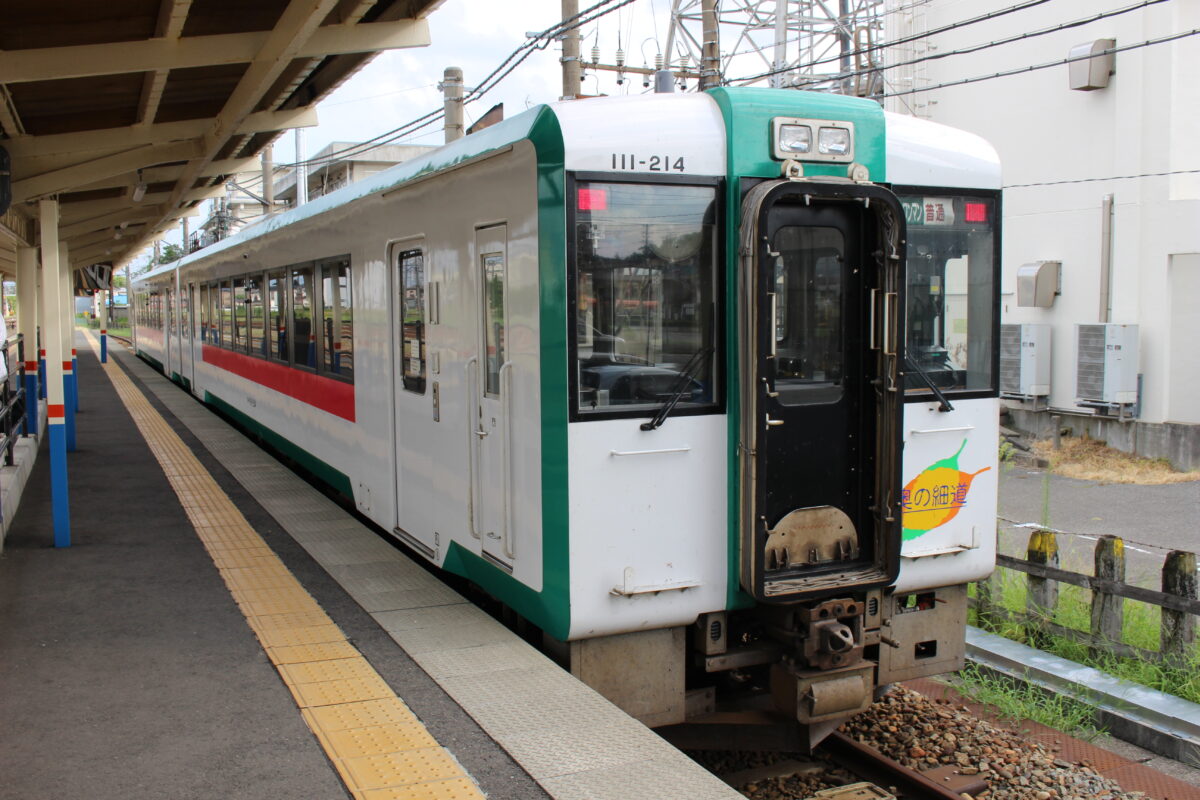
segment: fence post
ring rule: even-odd
[[[996,567],[987,578],[976,583],[977,614],[980,627],[990,630],[997,630],[1005,620],[1004,607],[1004,584],[1001,572],[1002,567]]]
[[[1189,613],[1162,608],[1162,614],[1160,650],[1166,663],[1181,667],[1188,664],[1195,639],[1196,618]],[[1193,600],[1197,599],[1197,557],[1195,553],[1183,551],[1172,551],[1166,557],[1162,572],[1162,592]]]
[[[1053,619],[1057,605],[1059,592],[1057,581],[1031,575],[1027,575],[1027,610],[1026,635],[1031,646],[1042,648],[1046,643],[1048,638],[1043,623]],[[1059,553],[1055,534],[1051,531],[1039,529],[1030,534],[1027,552],[1027,560],[1033,564],[1057,568],[1059,564]]]
[[[1109,652],[1105,645],[1122,642],[1124,598],[1093,587],[1091,605],[1091,633],[1095,646],[1088,648],[1092,657],[1097,658]],[[1125,581],[1126,563],[1123,539],[1110,535],[1103,535],[1097,542],[1094,553],[1094,574],[1097,579],[1121,583]]]

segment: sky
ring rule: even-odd
[[[332,141],[360,141],[403,124],[443,105],[438,85],[447,66],[462,67],[466,86],[471,88],[493,71],[509,53],[526,41],[526,33],[543,31],[561,20],[561,0],[522,0],[518,4],[487,0],[446,0],[429,16],[431,45],[425,47],[383,52],[318,106],[319,126],[305,130],[305,155],[311,156]],[[642,66],[641,45],[645,44],[645,58],[653,65],[656,29],[665,45],[670,0],[639,0],[583,28],[585,59],[595,43],[601,47],[601,60],[613,64],[619,38],[631,65]],[[556,42],[529,57],[493,90],[464,108],[467,126],[498,102],[504,102],[507,117],[536,104],[556,101],[561,94],[560,45]],[[597,78],[591,73],[581,86],[585,94],[643,91],[640,79],[618,87],[611,72]],[[294,134],[286,133],[276,142],[275,159],[282,164],[294,160]],[[441,144],[444,136],[439,122],[402,143]],[[581,9],[592,4],[591,0],[580,0]]]
[[[304,129],[303,156],[310,157],[333,141],[359,142],[393,129],[444,105],[439,85],[447,66],[461,67],[468,90],[494,70],[516,48],[526,41],[528,32],[540,32],[561,21],[561,0],[520,0],[519,4],[484,0],[446,0],[429,15],[431,44],[425,47],[383,51],[317,106],[319,125]],[[587,61],[593,46],[601,47],[601,62],[613,63],[620,45],[630,66],[652,65],[660,42],[665,47],[671,0],[638,0],[584,27],[582,50]],[[492,90],[464,108],[465,121],[468,126],[495,104],[504,102],[506,116],[512,116],[532,106],[558,100],[562,92],[561,46],[556,42],[530,56]],[[589,72],[581,88],[583,94],[613,94],[644,91],[640,75],[618,87],[615,74]],[[279,165],[296,161],[295,134],[288,130],[275,141],[274,160]],[[441,121],[397,143],[438,145],[445,141]],[[164,236],[164,241],[180,245],[181,232],[178,228]],[[207,205],[200,217],[193,217],[189,224],[194,231],[208,214]],[[587,9],[595,0],[580,0],[580,9]],[[149,256],[149,250],[133,262],[144,262]]]
[[[443,106],[443,97],[438,85],[447,66],[458,66],[464,70],[464,85],[469,89],[487,77],[511,52],[527,40],[527,32],[540,32],[561,21],[561,0],[521,0],[515,3],[492,0],[446,0],[429,15],[430,46],[382,52],[317,106],[319,125],[304,129],[303,156],[310,158],[333,141],[359,142],[384,133]],[[593,47],[600,47],[600,62],[614,64],[618,48],[623,48],[628,66],[653,66],[656,54],[666,46],[672,0],[637,0],[584,26],[581,50],[585,64],[591,59]],[[562,93],[561,44],[554,42],[529,57],[492,90],[463,108],[467,126],[501,101],[509,118],[534,105],[557,101]],[[586,71],[580,94],[591,95],[647,92],[640,75],[627,76],[622,86],[613,72]],[[295,134],[288,130],[275,141],[274,160],[278,166],[296,161]],[[396,143],[438,145],[445,140],[440,121]],[[739,56],[738,74],[754,74],[765,66],[757,56]],[[164,241],[179,245],[182,234],[178,228],[164,236]],[[188,223],[194,231],[208,215],[207,204],[201,215]],[[746,47],[744,42],[722,42],[725,53],[732,46]],[[246,187],[258,193],[261,182],[253,178]],[[588,9],[596,0],[579,0],[580,9]],[[150,251],[134,259],[134,264],[146,262]],[[699,23],[689,23],[699,39]]]

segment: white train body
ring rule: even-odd
[[[136,349],[168,375],[353,500],[358,510],[432,562],[479,584],[564,645],[575,670],[625,633],[645,659],[685,659],[684,627],[728,620],[771,602],[812,604],[843,596],[884,603],[854,629],[859,662],[873,665],[865,686],[953,668],[958,664],[966,583],[987,576],[994,561],[996,495],[999,165],[992,149],[974,136],[867,108],[861,102],[793,92],[719,90],[712,94],[615,98],[544,106],[265,221],[136,281]],[[747,430],[750,411],[776,395],[757,395],[739,338],[762,303],[739,300],[748,254],[738,242],[742,198],[757,184],[774,186],[789,215],[802,213],[795,187],[843,192],[836,202],[872,213],[891,186],[908,220],[908,263],[926,271],[910,297],[909,349],[921,370],[907,368],[888,352],[889,323],[902,333],[904,287],[862,288],[861,307],[808,304],[803,286],[770,295],[776,319],[770,382],[793,383],[806,399],[850,390],[853,381],[813,367],[804,355],[783,359],[789,326],[813,310],[870,324],[873,350],[861,358],[891,370],[891,406],[873,407],[868,386],[848,415],[896,445],[860,454],[882,472],[873,483],[846,484],[869,512],[846,511],[863,534],[841,557],[865,570],[840,590],[816,544],[810,557],[782,551],[781,580],[753,549],[751,478],[749,439],[775,434]],[[847,181],[847,161],[793,159],[823,179],[782,181],[767,119],[858,121],[849,126],[870,180]],[[642,213],[663,197],[700,208],[696,233],[651,241],[621,262],[608,258],[637,219],[619,218],[619,199],[650,184]],[[681,721],[682,696],[646,711],[629,698],[636,688],[600,687],[652,724]],[[900,630],[917,609],[943,631],[880,647],[884,618]],[[701,259],[711,261],[711,292],[684,274]],[[848,707],[797,712],[810,725],[850,712]],[[654,428],[644,424],[679,391],[679,405]],[[947,592],[952,615],[920,598],[928,592]],[[815,465],[837,447],[836,440],[798,459]],[[839,502],[789,501],[806,514]],[[805,593],[805,570],[820,572],[820,591]],[[300,292],[289,268],[314,270]],[[315,325],[326,304],[339,326]],[[697,658],[719,658],[721,646],[709,645]],[[827,338],[829,321],[804,323]],[[940,382],[949,410],[926,384]],[[917,226],[916,205],[931,215]],[[864,231],[883,224],[862,216]],[[585,248],[594,271],[582,273]]]

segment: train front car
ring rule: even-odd
[[[566,142],[569,300],[573,364],[569,433],[572,670],[651,725],[679,722],[688,714],[678,660],[685,647],[690,697],[702,699],[721,686],[769,688],[777,707],[798,720],[810,745],[871,702],[878,686],[955,669],[962,664],[967,582],[986,576],[994,561],[997,433],[996,365],[999,174],[995,153],[976,136],[886,114],[873,102],[839,96],[776,90],[718,89],[705,96],[630,99],[609,104],[556,106]],[[618,680],[616,664],[629,658],[641,666]],[[687,637],[678,621],[695,619]]]

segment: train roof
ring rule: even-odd
[[[707,147],[691,149],[704,154],[687,170],[691,175],[723,176],[726,170],[726,137],[720,109],[711,94],[636,95],[541,105],[292,209],[274,214],[215,244],[138,277],[143,281],[210,257],[277,230],[320,215],[360,198],[390,191],[416,180],[452,169],[526,139],[532,139],[553,116],[552,131],[561,131],[559,145],[565,145],[565,168],[578,169],[630,141],[642,147],[666,149],[704,137]],[[886,113],[886,181],[898,185],[1000,189],[1000,161],[995,151],[981,136],[906,115]],[[671,104],[670,113],[663,113],[663,103]],[[857,97],[846,100],[862,103]]]

